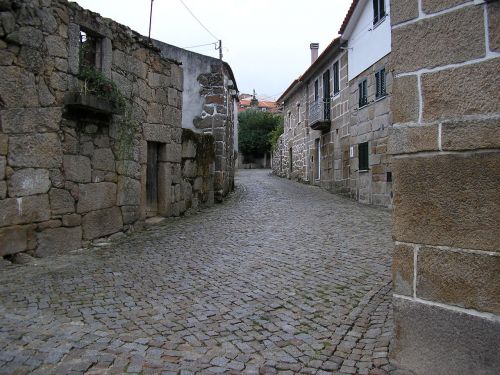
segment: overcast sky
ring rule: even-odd
[[[268,97],[277,98],[310,64],[309,43],[320,42],[320,53],[335,37],[352,0],[182,0],[194,14],[217,39],[222,39],[224,59],[232,66],[240,92],[250,94],[254,88],[261,99]],[[202,27],[185,8],[180,0],[154,0],[153,7],[152,38],[181,47],[188,47],[215,42],[215,38]],[[81,6],[126,25],[144,35],[148,35],[150,0],[76,0]],[[190,49],[196,52],[217,57],[218,53],[212,45]]]

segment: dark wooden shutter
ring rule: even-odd
[[[381,70],[379,74],[380,84],[380,96],[385,96],[386,94],[386,81],[385,72],[385,68]]]
[[[359,107],[361,107],[364,105],[362,104],[363,98],[362,83],[361,81],[358,85],[358,96],[359,94],[358,103]]]
[[[339,86],[339,62],[337,61],[334,65],[334,94],[336,94],[340,91]]]
[[[378,22],[379,18],[379,0],[373,0],[373,8],[374,16],[373,23],[376,24]]]

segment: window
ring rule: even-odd
[[[375,73],[376,83],[376,99],[378,99],[386,96],[386,85],[385,68],[382,68],[382,69]]]
[[[317,80],[315,80],[314,85],[314,102],[317,103],[319,98],[319,81]]]
[[[91,69],[100,68],[100,60],[98,57],[100,54],[100,38],[85,30],[81,28],[79,37],[80,45],[80,70],[85,69]]]
[[[369,168],[369,163],[368,146],[368,142],[366,142],[358,144],[358,153],[359,165],[358,170],[362,171],[364,170],[368,170]]]
[[[297,122],[300,123],[302,121],[301,116],[300,103],[297,103],[297,120],[298,118]]]
[[[339,61],[338,61],[333,64],[334,83],[333,81],[334,87],[334,95],[338,94],[340,90],[339,79]]]
[[[359,107],[360,108],[366,105],[367,105],[368,101],[367,96],[367,80],[365,79],[358,84],[358,89],[359,97],[358,101]]]
[[[384,18],[386,14],[385,11],[385,0],[373,0],[373,4],[374,16],[373,22],[374,26],[376,24]]]
[[[289,110],[287,118],[288,127],[291,129],[291,113]]]

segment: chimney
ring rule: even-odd
[[[319,43],[312,43],[310,44],[311,56],[311,65],[315,62],[318,57]]]

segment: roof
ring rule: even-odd
[[[279,107],[277,102],[271,101],[266,101],[258,100],[258,103],[257,108],[265,108],[272,112],[273,111],[277,110]],[[243,99],[242,96],[245,94],[241,95],[240,96],[240,101],[239,99],[240,104],[240,112],[251,107],[251,103],[252,97]]]
[[[339,32],[339,34],[343,34],[352,16],[353,15],[357,5],[358,5],[359,1],[360,0],[353,0],[349,9],[344,19],[340,29]]]
[[[340,47],[341,43],[341,38],[337,37],[330,43],[316,60],[309,67],[301,76],[292,82],[292,83],[278,99],[277,101],[281,103],[283,101],[298,88],[301,83],[309,79],[316,71],[318,69],[326,63],[333,53],[337,51]]]
[[[292,82],[282,95],[277,99],[277,102],[280,103],[285,100],[286,97],[292,92],[293,92],[294,87],[301,81],[302,76],[300,76]]]

